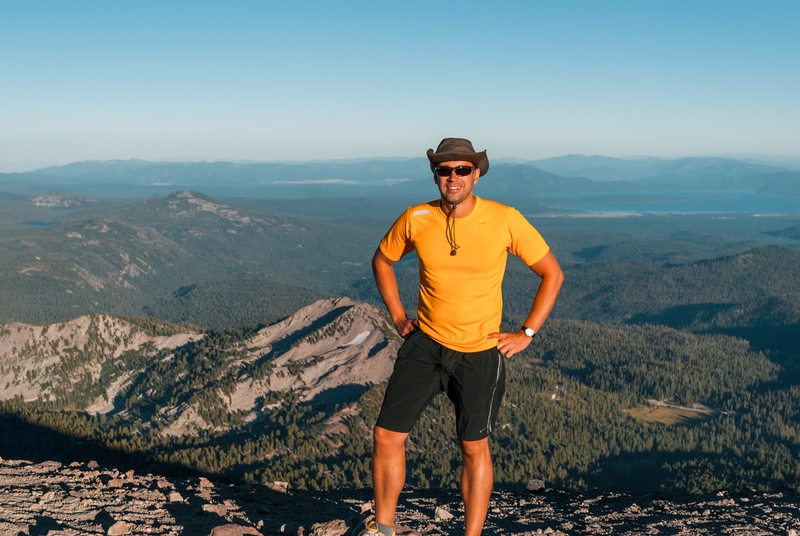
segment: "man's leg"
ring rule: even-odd
[[[477,441],[459,440],[462,456],[461,490],[465,508],[465,536],[477,536],[481,533],[487,513],[493,482],[493,470],[488,437]]]
[[[404,484],[406,474],[405,443],[408,433],[395,432],[376,426],[373,434],[374,442],[372,466],[373,484],[375,499],[376,522],[388,526],[394,526],[397,503]]]

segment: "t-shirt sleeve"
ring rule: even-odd
[[[507,218],[511,241],[509,252],[520,258],[526,265],[531,266],[540,260],[549,252],[550,248],[540,234],[527,220],[520,212],[513,208],[509,208]]]
[[[385,235],[381,241],[379,247],[381,251],[386,257],[395,262],[408,253],[415,249],[410,237],[409,218],[409,212],[407,209],[395,222]]]

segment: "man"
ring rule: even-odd
[[[373,478],[376,517],[362,534],[393,536],[396,505],[405,480],[405,439],[425,407],[438,394],[444,391],[455,405],[458,438],[462,454],[461,490],[465,508],[466,536],[478,535],[483,528],[493,483],[493,472],[488,436],[494,427],[504,391],[505,360],[527,348],[553,308],[564,277],[559,264],[538,232],[513,208],[474,196],[473,188],[490,167],[485,151],[475,152],[469,139],[445,138],[435,152],[430,148],[427,153],[440,199],[409,208],[386,233],[372,260],[375,281],[398,333],[404,338],[374,431]],[[541,279],[529,315],[517,332],[500,332],[502,309],[501,287],[508,252],[520,257]],[[420,282],[417,318],[407,317],[400,298],[392,264],[413,250],[418,253]]]

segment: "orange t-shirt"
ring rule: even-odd
[[[395,262],[404,255],[416,250],[419,258],[419,283],[418,318],[421,330],[443,346],[462,352],[474,352],[486,350],[497,345],[497,339],[487,339],[488,334],[499,331],[502,315],[502,286],[508,251],[530,266],[542,259],[549,252],[549,247],[535,228],[515,209],[497,202],[476,198],[476,205],[468,216],[455,219],[455,241],[459,247],[456,255],[451,255],[451,247],[448,241],[445,213],[441,210],[439,200],[408,208],[392,226],[380,243],[380,249],[387,258]]]

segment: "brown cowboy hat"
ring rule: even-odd
[[[475,152],[472,144],[469,140],[461,138],[445,138],[440,143],[435,152],[433,149],[428,149],[427,154],[432,171],[438,163],[450,161],[468,161],[480,169],[480,176],[485,175],[489,168],[489,162],[486,154],[486,150],[479,152]]]

